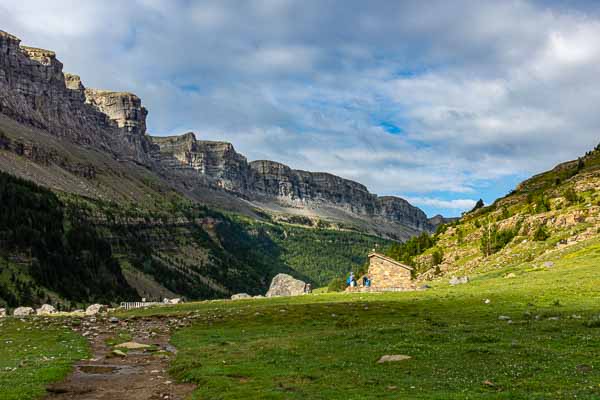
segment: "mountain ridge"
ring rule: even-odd
[[[202,193],[200,197],[209,204],[220,205],[222,196],[233,195],[227,203],[237,212],[250,206],[273,213],[296,214],[345,222],[376,234],[399,239],[406,239],[423,231],[433,232],[440,219],[428,219],[423,211],[396,196],[378,196],[369,192],[364,185],[329,173],[296,170],[275,161],[259,160],[249,162],[244,156],[236,152],[231,143],[198,140],[193,133],[167,137],[148,135],[146,131],[146,117],[148,113],[138,96],[132,93],[86,88],[78,75],[61,72],[63,67],[53,51],[22,46],[18,38],[5,32],[0,32],[0,89],[4,94],[0,100],[0,112],[19,122],[41,129],[77,144],[107,152],[122,162],[133,162],[149,168],[174,183]]]

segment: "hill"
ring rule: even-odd
[[[448,277],[494,271],[512,276],[533,265],[539,269],[544,269],[572,247],[600,237],[600,150],[599,146],[578,159],[563,163],[548,171],[537,175],[521,183],[508,195],[497,200],[491,205],[482,207],[465,214],[459,221],[440,227],[437,233],[431,237],[426,235],[412,239],[405,244],[396,244],[388,252],[393,257],[415,264],[419,278],[424,281]]]

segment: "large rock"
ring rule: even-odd
[[[93,316],[99,313],[104,313],[108,311],[108,307],[106,305],[98,304],[95,304],[91,305],[86,309],[85,314],[89,316]]]
[[[252,298],[252,296],[246,293],[239,293],[231,296],[231,300],[235,300],[246,299]]]
[[[56,313],[57,311],[54,306],[47,304],[45,304],[36,310],[36,314],[39,315],[48,315]]]
[[[0,318],[6,317],[7,316],[7,312],[5,308],[0,308]]]
[[[280,273],[274,277],[272,281],[269,289],[265,297],[286,296],[295,296],[305,294],[306,287],[306,283],[300,280],[296,279],[291,276],[286,274]]]
[[[19,307],[14,310],[13,314],[15,317],[19,317],[30,316],[35,314],[35,310],[33,308],[29,307]]]

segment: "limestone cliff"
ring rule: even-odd
[[[20,122],[28,124],[77,143],[95,147],[112,153],[116,156],[147,163],[151,162],[149,156],[150,144],[145,137],[145,126],[146,111],[141,105],[139,98],[131,94],[100,91],[85,89],[78,76],[63,73],[63,66],[52,51],[19,45],[21,40],[0,30],[0,112]]]
[[[63,73],[63,66],[52,51],[22,46],[19,39],[0,30],[0,113],[16,121],[42,130],[63,140],[106,152],[118,161],[133,161],[158,174],[173,185],[203,200],[220,199],[213,202],[218,204],[225,195],[246,207],[263,208],[278,207],[285,212],[305,214],[341,220],[358,219],[370,226],[369,230],[377,232],[379,226],[388,224],[387,232],[401,230],[399,237],[404,238],[422,231],[431,231],[440,219],[428,220],[424,212],[398,197],[380,197],[369,192],[364,185],[328,173],[294,170],[285,165],[273,161],[263,160],[248,162],[244,156],[236,152],[232,144],[224,142],[197,140],[193,133],[167,137],[152,137],[146,134],[146,111],[139,97],[131,93],[86,88],[78,75]],[[6,140],[3,147],[17,155],[28,155],[31,160],[44,160],[44,165],[59,164],[87,179],[95,179],[98,167],[69,162],[67,155],[45,150],[39,143],[15,141],[10,143]]]
[[[275,202],[290,209],[306,209],[317,210],[323,207],[335,208],[352,215],[375,219],[381,223],[397,223],[408,227],[416,231],[430,231],[434,229],[437,221],[430,221],[423,211],[403,199],[391,196],[379,197],[371,192],[362,184],[327,173],[296,170],[277,162],[266,160],[247,162],[246,158],[238,153],[230,143],[198,140],[192,132],[180,136],[160,137],[151,137],[153,143],[159,147],[160,162],[163,167],[170,170],[186,171],[202,178],[207,185],[229,191],[245,199],[259,201],[263,204],[270,201]]]

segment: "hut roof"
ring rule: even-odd
[[[368,254],[368,258],[371,259],[372,257],[376,257],[382,259],[395,265],[412,271],[413,267],[404,264],[384,255],[376,252],[372,252]]]

